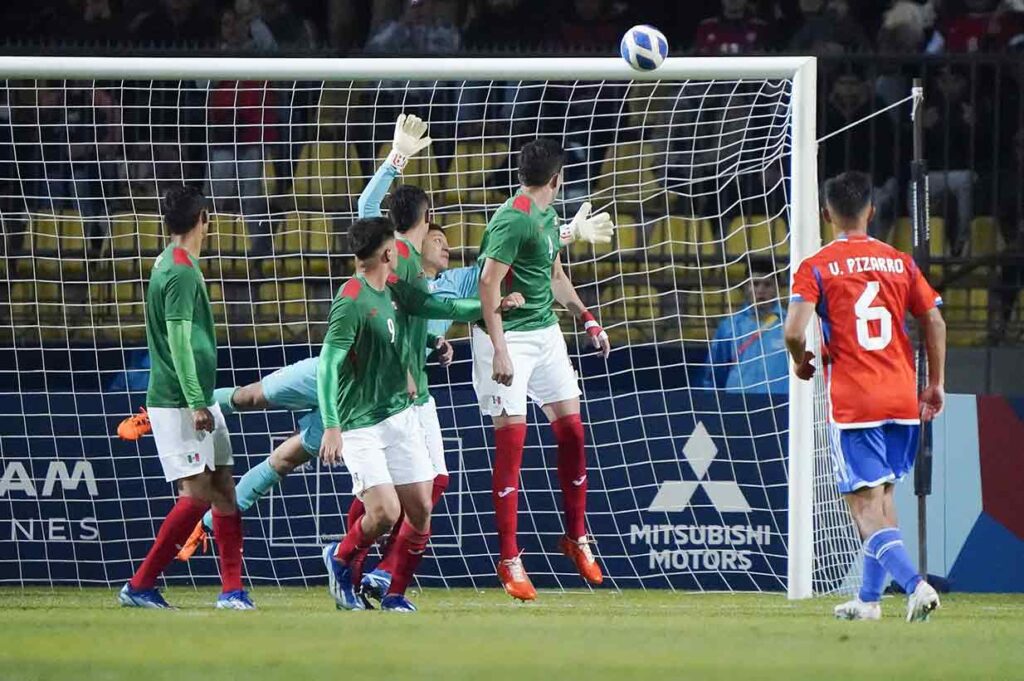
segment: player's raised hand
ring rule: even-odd
[[[809,380],[815,375],[816,367],[811,363],[815,356],[813,352],[809,351],[805,351],[803,359],[801,363],[795,367],[795,374],[802,380]]]
[[[202,432],[212,432],[214,429],[214,419],[209,409],[204,407],[204,408],[193,410],[193,421],[194,429],[197,433]]]
[[[593,315],[588,311],[584,311],[580,318],[584,323],[584,328],[594,347],[600,350],[603,357],[607,358],[610,353],[610,345],[609,338],[607,333]]]
[[[930,422],[943,411],[944,405],[944,389],[942,386],[928,385],[921,394],[919,399],[922,422]]]
[[[454,348],[444,337],[438,338],[436,348],[437,354],[437,358],[441,366],[445,367],[449,366],[452,362],[454,354]]]
[[[570,244],[577,240],[582,240],[592,243],[610,243],[615,227],[609,213],[603,212],[591,216],[592,206],[590,202],[584,202],[571,222],[562,225],[560,229],[560,242],[564,245]]]
[[[325,429],[323,435],[319,455],[321,462],[327,466],[333,466],[341,462],[342,438],[340,428],[334,427]]]
[[[410,158],[431,144],[432,140],[427,134],[427,124],[417,116],[403,113],[398,116],[395,128],[392,148],[387,160],[400,172],[404,170]]]
[[[496,350],[493,357],[492,366],[492,380],[502,385],[511,386],[513,381],[514,368],[510,356],[507,350]]]
[[[502,299],[500,305],[500,311],[504,312],[523,306],[525,303],[525,299],[521,293],[517,292],[513,292]]]

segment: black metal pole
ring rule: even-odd
[[[914,233],[914,259],[925,276],[929,274],[931,237],[929,219],[927,162],[924,157],[924,134],[923,121],[924,91],[922,78],[915,78],[913,82],[914,99],[912,106],[913,136],[913,159],[911,164],[912,226]],[[932,429],[930,423],[922,423],[919,445],[914,472],[914,489],[917,500],[918,532],[918,563],[920,575],[927,577],[928,572],[927,557],[927,497],[932,492]],[[926,384],[927,370],[927,360],[923,336],[918,339],[916,358],[918,393],[922,392]]]

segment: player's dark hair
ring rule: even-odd
[[[445,235],[445,229],[440,225],[431,221],[428,225],[428,232],[433,231],[438,231]]]
[[[550,138],[540,138],[525,145],[519,153],[519,180],[525,187],[534,187],[546,185],[552,177],[559,173],[564,164],[564,151],[560,143]]]
[[[396,230],[400,233],[404,233],[416,225],[424,214],[425,210],[429,207],[429,198],[423,189],[414,185],[402,184],[393,190],[390,199],[389,215],[394,224]]]
[[[162,212],[164,224],[170,233],[176,235],[182,235],[191,231],[208,207],[207,199],[199,189],[193,186],[182,185],[169,188],[164,195],[162,202]]]
[[[771,258],[757,258],[753,257],[749,259],[748,268],[748,273],[751,278],[763,279],[769,276],[777,275],[777,269]]]
[[[866,173],[855,171],[848,171],[826,181],[824,190],[826,205],[831,213],[838,217],[848,219],[856,219],[872,202],[873,184],[871,176]]]
[[[394,237],[395,229],[391,219],[383,217],[360,218],[352,223],[349,229],[349,244],[357,259],[365,260],[371,257],[385,241]]]

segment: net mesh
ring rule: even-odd
[[[399,112],[417,113],[429,123],[433,146],[411,161],[402,179],[430,192],[433,219],[445,227],[454,267],[472,264],[487,220],[516,187],[515,151],[539,135],[558,137],[567,150],[564,191],[556,209],[569,217],[583,199],[614,214],[618,230],[613,246],[572,245],[562,259],[583,300],[609,333],[614,350],[607,362],[593,355],[571,316],[559,315],[582,385],[590,470],[589,523],[612,586],[724,590],[781,589],[785,587],[787,374],[779,324],[789,278],[792,81],[504,82],[8,81],[3,84],[8,157],[0,159],[4,249],[0,340],[6,347],[0,387],[3,474],[0,519],[0,582],[111,583],[126,579],[147,548],[176,490],[163,481],[151,438],[125,443],[114,435],[118,422],[145,402],[144,288],[153,259],[165,246],[156,197],[181,180],[202,184],[215,205],[202,264],[215,314],[220,351],[218,385],[245,385],[286,364],[318,353],[333,292],[354,268],[344,237],[360,192],[389,147],[393,123]],[[493,512],[490,496],[491,426],[480,417],[469,378],[469,345],[458,343],[455,364],[431,371],[452,480],[436,513],[430,554],[421,571],[420,584],[493,586]],[[309,462],[246,514],[245,570],[252,581],[308,585],[324,580],[318,546],[343,532],[350,487],[347,475]],[[553,441],[542,413],[531,412],[520,499],[520,536],[528,569],[539,587],[574,588],[581,583],[555,546],[562,529]],[[821,384],[815,415],[815,592],[829,592],[847,585],[857,548],[830,477]],[[259,462],[294,429],[294,414],[271,410],[230,419],[238,474]],[[776,277],[781,284],[752,316],[751,263]],[[168,572],[170,581],[215,579],[216,562],[207,555]],[[751,343],[764,347],[751,362],[714,354],[715,332],[744,358]],[[741,312],[755,320],[751,328],[721,324]],[[456,324],[448,337],[465,340],[469,326]]]

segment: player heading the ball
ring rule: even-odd
[[[559,549],[572,560],[583,579],[594,585],[602,583],[602,573],[591,551],[585,521],[587,478],[583,425],[580,418],[579,386],[553,306],[556,300],[579,318],[594,345],[607,357],[610,348],[607,334],[581,301],[561,265],[560,248],[577,239],[598,243],[610,243],[615,226],[606,213],[590,216],[591,206],[586,202],[571,222],[559,228],[553,203],[562,185],[563,148],[552,139],[539,139],[524,146],[519,155],[520,190],[495,212],[485,231],[480,248],[479,292],[484,322],[472,330],[473,382],[481,412],[493,418],[496,448],[491,489],[500,548],[497,572],[504,589],[515,598],[532,601],[537,594],[521,562],[516,536],[519,474],[526,434],[527,398],[537,401],[549,419],[558,445],[558,472],[565,513],[565,534],[559,541]],[[501,316],[498,304],[503,294],[522,293],[526,304]]]
[[[139,569],[118,595],[121,604],[128,607],[169,608],[154,584],[202,516],[212,506],[212,523],[220,544],[220,570],[223,588],[215,607],[224,609],[251,610],[255,607],[242,586],[242,522],[235,500],[230,437],[221,411],[213,397],[217,366],[217,351],[212,310],[198,260],[209,225],[207,201],[198,188],[183,186],[170,189],[162,200],[163,221],[171,236],[171,243],[154,261],[146,296],[146,335],[152,365],[146,400],[149,418],[166,481],[179,483],[180,497],[162,524],[153,545]]]
[[[929,421],[942,410],[944,397],[945,325],[938,308],[941,301],[911,257],[867,235],[867,227],[874,214],[871,178],[862,172],[846,172],[826,182],[824,219],[832,225],[836,239],[800,263],[794,277],[792,298],[785,327],[785,340],[800,379],[809,380],[815,372],[812,353],[806,350],[805,328],[815,312],[820,320],[822,337],[822,362],[829,387],[831,443],[838,486],[849,506],[863,541],[864,562],[863,583],[857,598],[834,608],[836,617],[843,619],[879,619],[881,595],[887,572],[909,593],[907,621],[925,620],[940,605],[937,593],[917,572],[905,548],[895,515],[894,484],[911,470],[916,455],[921,421]],[[924,334],[928,364],[927,388],[918,396],[913,353],[904,323],[908,310],[918,321]]]

